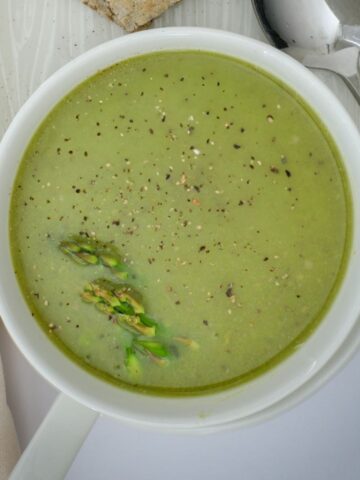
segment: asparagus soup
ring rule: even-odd
[[[60,349],[85,369],[120,386],[164,394],[195,394],[249,380],[274,365],[297,348],[315,328],[331,304],[346,267],[351,237],[352,211],[346,176],[337,148],[315,113],[292,90],[261,70],[233,58],[207,52],[177,51],[144,55],[124,61],[96,74],[67,95],[50,113],[35,134],[24,155],[14,184],[10,214],[10,235],[14,267],[21,289],[35,319]]]

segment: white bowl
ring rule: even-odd
[[[108,42],[80,56],[61,69],[42,85],[17,114],[1,143],[0,154],[0,207],[1,211],[0,234],[0,312],[11,335],[20,349],[29,361],[45,378],[59,389],[86,406],[118,418],[151,426],[184,430],[193,429],[217,429],[226,425],[246,423],[247,419],[254,418],[280,402],[285,407],[284,400],[300,389],[331,360],[347,338],[355,325],[360,311],[360,296],[357,291],[360,280],[360,242],[359,221],[360,163],[359,159],[360,139],[358,132],[343,107],[328,89],[310,72],[291,58],[269,46],[251,39],[226,32],[195,28],[169,28],[137,33]],[[287,84],[309,103],[329,130],[341,152],[351,185],[354,208],[354,234],[349,265],[341,287],[328,313],[311,337],[287,359],[268,372],[248,383],[216,393],[199,396],[171,398],[143,395],[118,388],[91,375],[72,362],[51,343],[32,317],[18,287],[11,262],[8,232],[8,216],[10,196],[15,175],[24,150],[38,125],[56,103],[75,86],[98,71],[123,59],[148,52],[178,49],[195,49],[219,52],[245,60],[264,69]]]

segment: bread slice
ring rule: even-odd
[[[82,0],[82,2],[102,14],[108,17],[127,31],[132,32],[146,25],[153,19],[159,16],[171,6],[180,1],[181,0]]]

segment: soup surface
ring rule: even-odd
[[[351,230],[351,206],[344,171],[336,148],[314,113],[290,90],[269,75],[235,59],[206,52],[161,52],[134,58],[102,71],[76,88],[54,108],[37,131],[25,153],[14,185],[10,215],[10,232],[14,265],[20,286],[35,318],[62,350],[87,369],[115,383],[163,393],[193,393],[246,380],[266,370],[293,351],[316,326],[330,304],[346,266]],[[133,289],[147,316],[135,312],[131,298],[117,309],[116,291],[125,283]],[[127,277],[117,270],[120,254]],[[130,309],[130,317],[120,312],[123,305]]]

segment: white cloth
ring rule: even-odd
[[[12,416],[7,404],[4,378],[1,357],[0,358],[0,480],[8,480],[10,473],[19,457],[20,451],[17,437]]]

